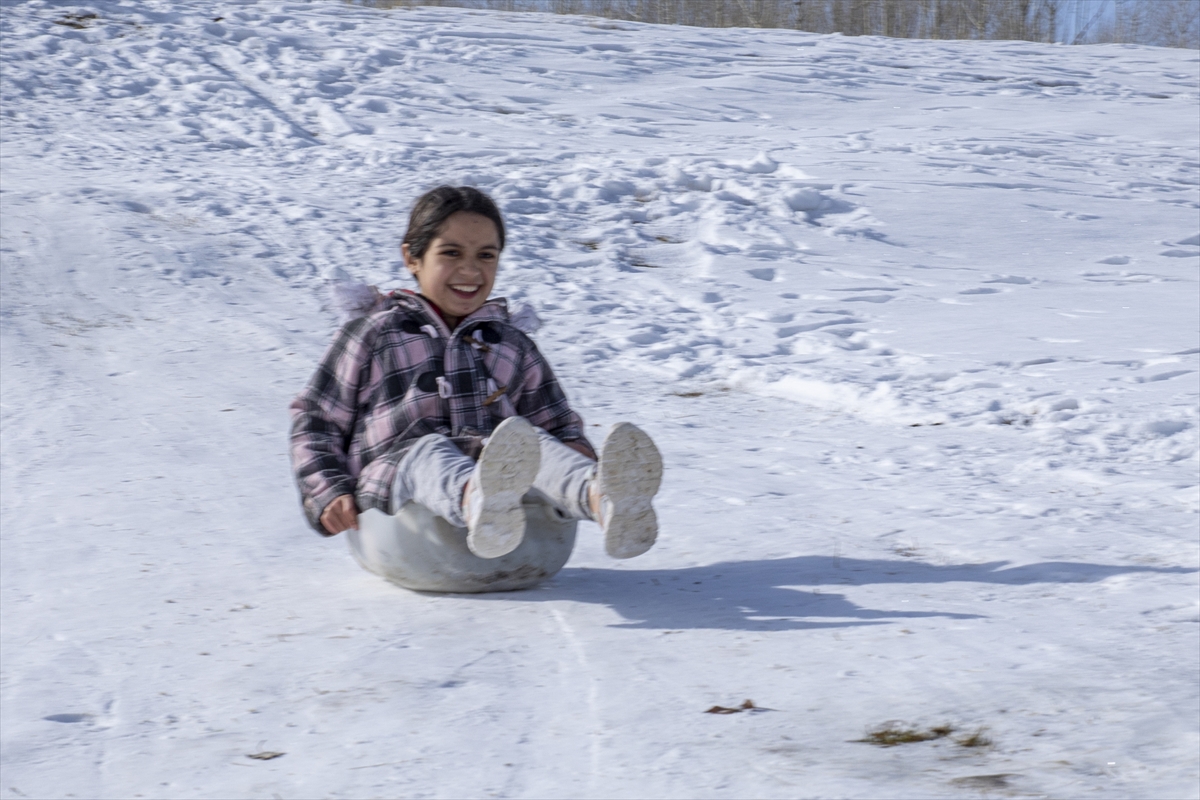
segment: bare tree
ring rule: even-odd
[[[1149,22],[1149,42],[1161,46],[1200,49],[1200,0],[1158,0],[1152,5]]]
[[[356,0],[359,4],[381,7],[454,6],[510,11],[547,11],[563,14],[583,14],[639,22],[716,27],[787,27],[819,33],[941,39],[1008,39],[1081,44],[1091,42],[1131,42],[1176,47],[1200,48],[1200,0]]]

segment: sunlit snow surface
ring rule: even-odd
[[[3,797],[596,797],[1194,797],[1198,795],[1198,280],[1198,53],[1141,47],[899,41],[770,31],[655,27],[580,18],[432,10],[380,12],[340,4],[102,3],[78,6],[4,3],[2,64],[3,780]],[[420,596],[359,570],[340,539],[321,540],[303,525],[286,459],[287,407],[335,329],[327,288],[339,276],[402,287],[397,248],[412,198],[439,182],[475,184],[495,194],[512,225],[498,293],[535,305],[546,324],[537,337],[598,441],[610,423],[629,418],[655,435],[667,462],[658,547],[632,562],[608,560],[590,523],[568,568],[541,589],[502,596]],[[968,749],[949,739],[884,749],[851,741],[888,720],[986,730],[993,747]],[[749,698],[769,711],[708,715]]]

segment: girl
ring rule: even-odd
[[[479,557],[498,558],[519,546],[526,527],[521,499],[532,490],[567,518],[596,520],[604,530],[608,554],[627,559],[647,551],[655,541],[658,523],[651,502],[661,483],[662,460],[649,436],[628,422],[614,426],[597,455],[550,368],[532,340],[513,324],[504,299],[489,300],[505,239],[505,225],[493,200],[474,188],[441,186],[423,195],[414,206],[401,249],[405,265],[415,277],[421,292],[402,291],[375,297],[373,312],[343,325],[308,384],[292,404],[291,459],[308,521],[323,536],[357,527],[358,512],[372,508],[393,514],[409,501],[419,503],[456,526],[468,528],[467,546]]]

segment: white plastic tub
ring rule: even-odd
[[[418,591],[467,593],[507,591],[529,588],[557,573],[567,561],[574,546],[577,522],[563,519],[553,508],[527,496],[524,502],[527,519],[526,536],[516,550],[500,558],[483,559],[470,552],[466,544],[467,530],[452,525],[420,504],[408,502],[397,514],[390,516],[373,509],[359,515],[359,530],[346,531],[351,552],[362,567],[405,588]]]

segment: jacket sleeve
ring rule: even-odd
[[[361,318],[343,326],[321,360],[309,382],[289,406],[292,423],[290,439],[291,462],[306,518],[311,526],[322,535],[330,535],[320,523],[320,515],[337,496],[355,493],[356,483],[347,466],[347,454],[355,425],[360,387],[369,379],[372,344],[367,319]]]
[[[585,435],[583,419],[571,407],[549,364],[534,343],[530,341],[519,372],[522,378],[521,389],[515,405],[517,414],[525,418],[532,424],[543,429],[563,442],[581,441],[594,450]]]

